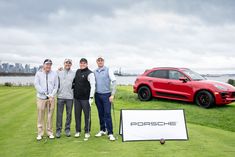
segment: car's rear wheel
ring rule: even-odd
[[[196,103],[200,106],[205,108],[209,108],[213,106],[214,106],[215,100],[213,96],[209,91],[204,90],[199,92],[198,92],[196,96]]]
[[[149,87],[145,86],[143,86],[139,88],[138,91],[138,98],[142,101],[147,101],[151,100],[152,96],[151,89],[150,91]]]

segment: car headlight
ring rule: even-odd
[[[220,90],[227,90],[227,88],[221,85],[215,84],[214,85],[215,87]]]

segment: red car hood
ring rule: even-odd
[[[220,81],[207,80],[203,80],[199,82],[202,83],[208,84],[214,86],[221,86],[225,89],[222,91],[235,91],[235,87],[227,83],[219,82]]]

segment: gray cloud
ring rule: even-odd
[[[189,0],[171,0],[157,1],[153,0],[150,2],[154,5],[150,5],[152,6],[158,10],[165,12],[172,12],[183,15],[189,15],[196,16],[208,23],[217,24],[234,23],[235,21],[235,16],[234,18],[235,10],[235,1],[231,0],[195,0],[197,1]]]
[[[41,1],[33,0],[0,0],[0,17],[1,25],[12,25],[10,26],[19,25],[33,25],[31,26],[40,25],[44,25],[47,21],[49,15],[57,12],[60,10],[67,10],[71,12],[79,18],[77,19],[85,20],[90,17],[97,15],[104,16],[113,16],[113,11],[119,8],[127,8],[134,3],[138,2],[140,0],[127,0],[123,1],[109,0],[88,0],[90,1],[84,0],[49,0],[51,1],[45,0],[39,0]]]
[[[146,6],[140,11],[144,11],[153,10],[163,12],[172,12],[177,14],[197,16],[207,22],[215,24],[234,23],[235,19],[233,15],[235,14],[235,1],[231,0],[199,0],[195,1],[183,0],[129,0],[122,1],[110,0],[52,0],[49,1],[45,0],[36,1],[38,0],[0,0],[0,17],[1,25],[12,25],[10,26],[19,25],[42,25],[46,23],[49,15],[57,12],[62,9],[67,10],[74,13],[78,18],[82,20],[86,20],[86,18],[99,15],[100,16],[114,16],[114,11],[120,9],[127,9],[136,5],[141,5]]]
[[[95,57],[99,55],[104,55],[107,59],[107,64],[114,68],[123,67],[124,70],[131,71],[142,71],[147,68],[159,66],[171,66],[188,67],[205,72],[233,72],[232,70],[235,66],[235,29],[234,16],[235,14],[234,1],[221,1],[213,0],[209,1],[168,0],[156,1],[152,0],[146,1],[129,0],[121,1],[111,0],[73,1],[56,1],[52,0],[48,1],[18,0],[0,0],[0,60],[7,61],[29,63],[37,65],[41,63],[44,58],[52,58],[57,66],[61,65],[63,59],[69,57],[75,60],[76,67],[80,57],[87,57],[90,61],[91,67],[95,68]]]

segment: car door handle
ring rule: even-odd
[[[173,84],[175,83],[169,82],[167,83],[169,84]]]

